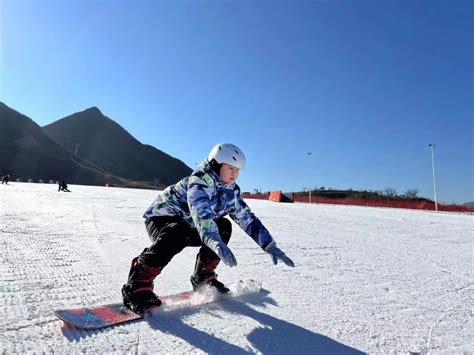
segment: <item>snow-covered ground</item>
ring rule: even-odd
[[[257,353],[280,354],[423,352],[444,353],[474,353],[472,317],[473,295],[472,259],[474,216],[410,210],[323,205],[283,204],[253,200],[246,201],[271,232],[279,245],[297,263],[294,269],[281,265],[273,266],[269,257],[235,225],[230,245],[239,263],[235,269],[220,265],[218,272],[221,280],[228,283],[241,279],[258,279],[267,291],[257,296],[231,300],[165,313],[147,320],[96,331],[70,331],[52,314],[55,309],[88,306],[120,301],[120,289],[128,274],[130,260],[149,244],[141,215],[155,195],[155,191],[98,187],[70,186],[72,193],[57,193],[57,185],[14,183],[0,186],[0,353],[46,352],[71,353],[93,352],[138,353]],[[171,262],[155,282],[158,295],[187,290],[197,248],[187,248]]]

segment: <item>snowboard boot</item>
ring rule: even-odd
[[[190,279],[192,286],[194,291],[197,291],[200,287],[205,286],[210,286],[216,289],[222,293],[226,293],[230,291],[224,284],[217,280],[217,275],[214,271],[221,260],[219,259],[207,261],[202,259],[199,253],[196,258],[195,269],[193,274]]]
[[[161,270],[160,268],[147,266],[140,262],[138,257],[133,259],[127,283],[122,287],[123,305],[124,307],[129,309],[138,314],[142,314],[154,307],[157,307],[161,305],[161,301],[153,291],[153,282],[156,276],[160,274]]]
[[[200,274],[191,276],[190,280],[194,291],[198,291],[202,287],[209,286],[216,289],[219,293],[228,293],[230,290],[221,282],[217,280],[217,274],[213,272],[206,274],[202,273]]]

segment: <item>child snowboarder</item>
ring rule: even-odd
[[[8,174],[4,176],[3,176],[2,180],[2,184],[8,184],[10,177],[10,175]]]
[[[223,143],[213,147],[207,159],[191,175],[168,187],[161,193],[144,214],[146,229],[153,244],[132,260],[127,283],[122,288],[124,306],[137,313],[143,313],[153,307],[161,305],[161,301],[153,291],[153,281],[174,256],[188,246],[200,247],[196,260],[191,282],[194,290],[206,285],[216,288],[220,292],[224,293],[230,290],[217,279],[215,270],[221,260],[230,267],[237,266],[237,260],[227,245],[231,237],[232,225],[224,216],[228,215],[266,252],[271,256],[275,265],[279,260],[294,268],[294,262],[280,250],[268,231],[253,213],[240,196],[240,188],[236,183],[240,170],[245,169],[246,161],[244,154],[239,148],[232,144]]]

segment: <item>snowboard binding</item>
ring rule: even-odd
[[[201,287],[210,287],[217,290],[220,293],[228,293],[230,290],[221,282],[217,280],[217,274],[213,272],[211,273],[204,273],[196,275],[191,276],[190,280],[194,291],[198,291]]]
[[[131,290],[130,286],[126,285],[122,286],[123,308],[128,309],[137,314],[142,315],[150,311],[154,308],[161,306],[162,302],[154,292],[150,289],[146,289],[134,291]]]

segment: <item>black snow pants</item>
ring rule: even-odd
[[[213,272],[219,263],[220,259],[212,250],[202,243],[198,231],[179,217],[173,217],[164,216],[160,217],[152,217],[145,222],[147,231],[152,242],[151,246],[145,249],[139,257],[140,262],[145,265],[151,267],[156,267],[162,269],[168,264],[175,255],[179,253],[186,247],[191,246],[200,248],[196,258],[195,273],[204,272]],[[226,245],[229,242],[232,231],[232,226],[230,221],[225,218],[219,218],[216,222],[222,240]]]

